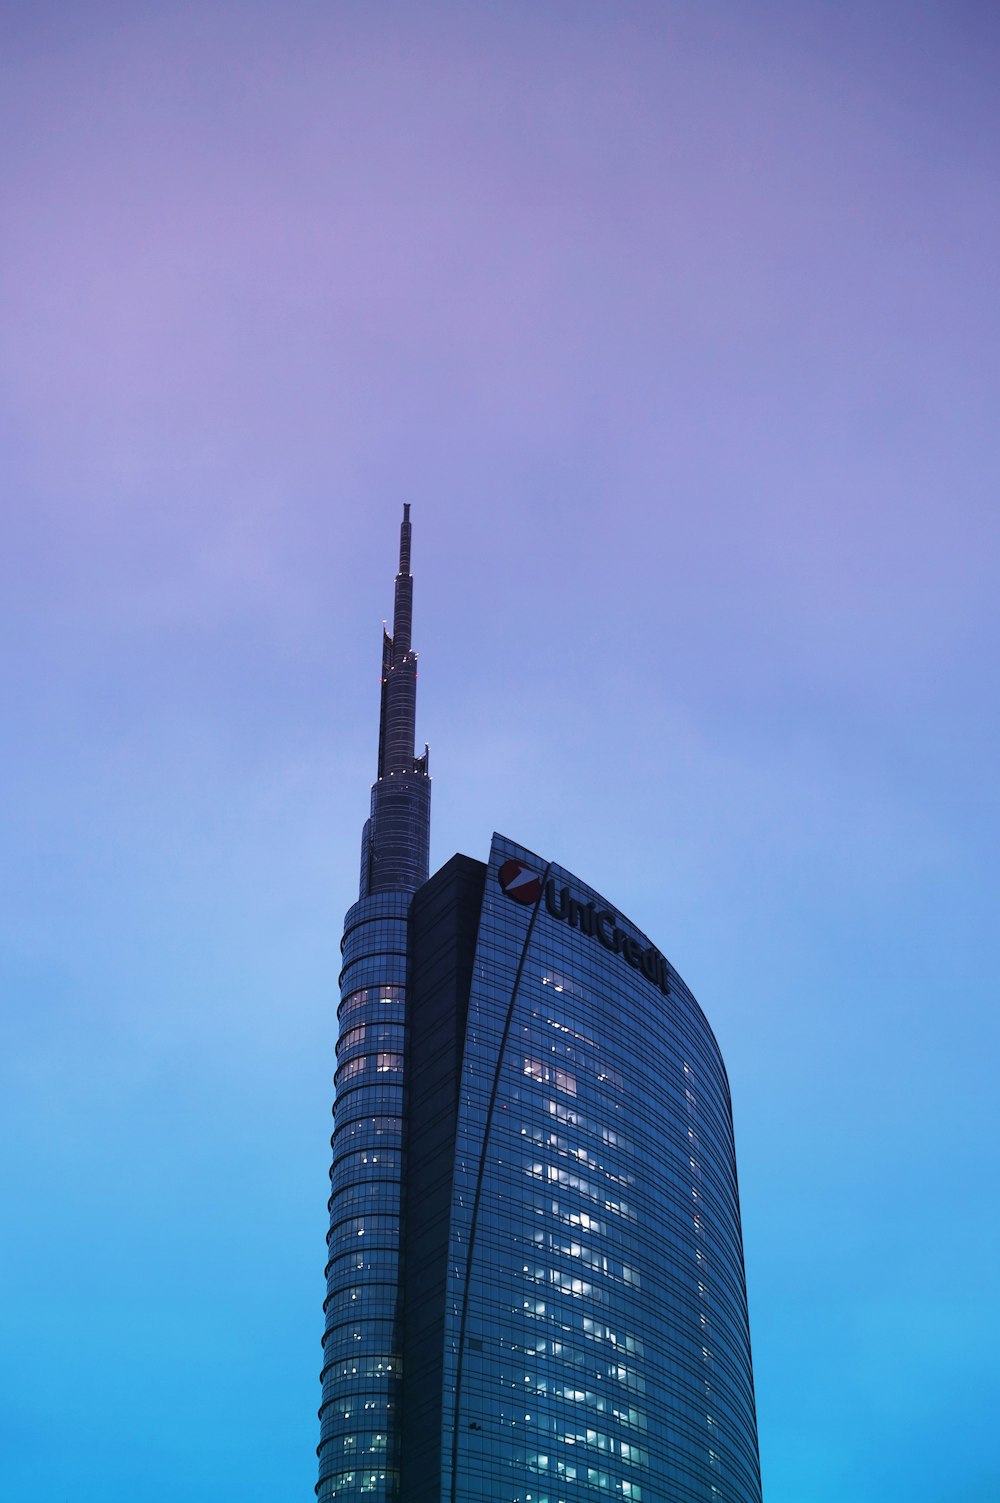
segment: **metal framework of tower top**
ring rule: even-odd
[[[418,756],[415,751],[417,655],[412,648],[413,579],[410,569],[412,532],[409,504],[404,504],[400,530],[399,563],[395,580],[392,631],[383,630],[380,714],[377,777],[372,789],[370,815],[363,832],[360,897],[387,891],[413,892],[428,876],[430,802],[429,749]]]

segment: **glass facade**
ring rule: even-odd
[[[456,1121],[443,1336],[441,1470],[435,1503],[582,1503],[605,1498],[650,1503],[760,1503],[760,1482],[729,1085],[715,1039],[689,990],[648,941],[580,880],[497,836],[490,857],[471,979]],[[533,903],[518,902],[502,890],[497,873],[514,861],[538,876],[543,890]]]
[[[572,874],[495,835],[487,865],[458,855],[427,881],[430,791],[426,757],[412,754],[417,662],[410,646],[412,594],[408,508],[404,508],[393,632],[384,637],[378,775],[362,843],[360,898],[346,916],[336,1061],[317,1497],[326,1503],[760,1503],[761,1494],[733,1132],[727,1077],[715,1039],[692,994],[658,949],[606,901]]]
[[[413,588],[409,507],[404,505],[394,595],[393,633],[383,632],[377,776],[362,839],[360,897],[345,918],[336,1062],[324,1334],[317,1495],[320,1500],[362,1498],[368,1503],[389,1503],[399,1497],[400,1323],[408,918],[412,893],[427,881],[430,791],[427,754],[414,756],[417,659],[411,645]]]
[[[360,900],[348,913],[345,927],[336,1067],[328,1249],[317,1497],[323,1499],[359,1498],[384,1501],[398,1498],[398,1447],[396,1439],[400,1369],[399,1301],[405,1023],[408,894],[386,893]]]

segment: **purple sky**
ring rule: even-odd
[[[340,915],[356,894],[358,843],[375,761],[380,620],[390,609],[400,503],[413,503],[420,736],[432,742],[434,866],[458,849],[484,859],[494,827],[581,874],[654,937],[695,990],[718,1034],[733,1082],[766,1503],[979,1503],[1000,1493],[995,1441],[1000,1243],[997,1129],[997,433],[1000,428],[1000,10],[988,3],[351,3],[36,3],[0,17],[0,478],[4,698],[1,1113],[5,1132],[0,1495],[78,1503],[264,1503],[313,1495],[329,1119]]]

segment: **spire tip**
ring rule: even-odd
[[[409,518],[410,507],[409,503],[403,503],[403,518],[400,529],[399,575],[408,575],[410,571],[410,538],[411,526]]]

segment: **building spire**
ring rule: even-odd
[[[410,572],[411,542],[410,505],[404,504],[400,531],[399,566],[395,581],[392,634],[383,629],[380,722],[377,779],[372,789],[371,815],[365,826],[362,843],[361,897],[380,891],[413,891],[426,880],[428,872],[430,789],[427,747],[419,758],[414,754],[417,658],[411,647],[413,595],[413,579]]]
[[[400,543],[399,574],[409,574],[411,534],[411,525],[409,519],[410,503],[403,503],[403,518],[400,528]]]
[[[410,573],[411,527],[409,519],[409,504],[403,504],[403,519],[400,529],[399,567],[395,582],[394,614],[392,639],[395,651],[402,657],[411,651],[413,581]]]

